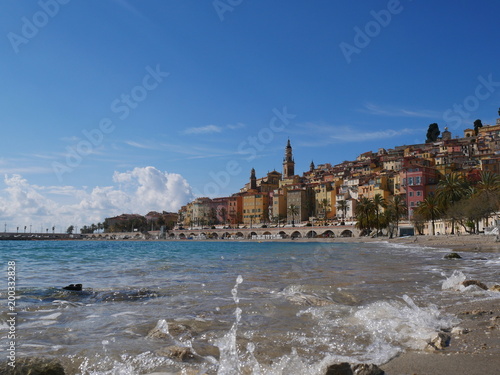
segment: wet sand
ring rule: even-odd
[[[434,350],[427,352],[408,352],[392,360],[381,367],[388,375],[439,375],[445,374],[466,375],[491,375],[500,373],[500,299],[494,300],[480,300],[456,306],[448,306],[444,311],[458,316],[462,322],[458,326],[468,333],[452,333],[449,345],[441,350]],[[449,236],[423,236],[400,238],[391,241],[402,243],[417,243],[423,246],[449,248],[459,253],[464,252],[500,252],[500,242],[496,242],[496,236],[475,235]],[[498,275],[498,282],[500,285],[500,269]]]
[[[393,359],[380,367],[388,375],[441,375],[445,374],[464,375],[487,375],[500,374],[500,299],[490,300],[484,299],[456,306],[447,306],[444,311],[459,317],[461,321],[458,327],[463,328],[463,333],[450,333],[451,338],[447,347],[440,350],[433,350],[407,352]],[[482,253],[500,253],[500,243],[496,236],[488,235],[438,235],[434,236],[413,236],[390,239],[386,237],[373,238],[367,237],[356,237],[325,239],[297,239],[292,241],[301,242],[367,242],[386,241],[390,243],[396,243],[448,249],[452,252],[462,253],[467,252]],[[498,275],[498,284],[500,284],[500,269]]]
[[[427,352],[407,352],[380,367],[389,375],[441,375],[445,374],[466,375],[491,375],[500,373],[500,305],[498,300],[490,300],[478,301],[447,308],[447,312],[457,315],[462,322],[458,326],[468,333],[452,333],[449,345],[441,350],[434,350]]]
[[[435,236],[416,236],[400,237],[391,239],[385,236],[376,238],[368,237],[338,237],[329,239],[313,238],[314,239],[302,238],[293,240],[287,239],[278,241],[311,242],[368,242],[385,241],[393,243],[411,244],[430,247],[447,248],[456,251],[476,251],[500,252],[500,240],[497,241],[496,236],[492,235],[437,235]]]

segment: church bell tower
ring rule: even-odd
[[[294,176],[294,168],[295,164],[292,153],[292,149],[289,138],[288,141],[286,148],[285,146],[285,153],[283,161],[283,179],[289,178],[293,176]]]

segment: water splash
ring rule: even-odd
[[[235,315],[236,319],[229,332],[228,332],[220,339],[216,340],[216,344],[219,348],[220,352],[219,368],[217,374],[220,375],[232,375],[241,374],[241,363],[239,357],[236,340],[237,330],[241,317],[242,310],[238,306],[239,301],[238,292],[238,287],[243,281],[242,275],[237,276],[236,283],[231,291],[232,297],[236,304]]]
[[[466,279],[466,275],[461,271],[454,270],[451,276],[444,280],[442,284],[442,290],[455,290],[459,291],[464,289],[464,287],[462,284]]]

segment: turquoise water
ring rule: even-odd
[[[459,289],[458,284],[462,277],[479,279],[486,283],[498,283],[499,253],[480,254],[483,260],[473,260],[479,255],[468,252],[462,262],[443,260],[446,250],[388,244],[251,242],[153,242],[1,241],[0,246],[0,263],[5,271],[0,286],[2,305],[7,307],[7,262],[16,261],[17,356],[53,356],[59,358],[70,374],[146,374],[156,372],[179,374],[189,370],[199,373],[321,374],[327,364],[340,360],[382,363],[404,350],[422,348],[432,332],[457,324],[457,318],[441,313],[441,306],[475,298],[494,298],[489,292]],[[177,358],[168,347],[173,345],[189,349],[193,355],[188,358]],[[6,308],[1,317],[0,332],[3,341],[7,343],[8,317]],[[61,287],[77,283],[83,284],[83,292],[64,291]],[[147,335],[157,326],[161,337]]]

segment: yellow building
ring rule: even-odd
[[[336,216],[336,189],[334,184],[333,187],[331,182],[326,183],[321,183],[314,187],[315,212],[316,218],[321,219],[330,219]]]
[[[269,196],[267,193],[263,193],[253,190],[249,190],[243,197],[243,223],[252,225],[256,224],[269,222]]]
[[[271,215],[273,219],[281,218],[280,219],[286,218],[287,214],[287,204],[286,195],[287,191],[283,189],[278,189],[273,192],[272,209]]]
[[[382,175],[378,175],[380,176],[375,177],[375,182],[373,190],[373,196],[380,194],[386,201],[390,196],[391,194],[389,184],[389,180],[388,176]]]

